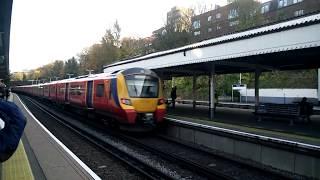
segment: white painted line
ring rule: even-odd
[[[101,180],[101,178],[97,175],[84,163],[71,151],[60,141],[43,125],[41,123],[29,110],[21,100],[20,97],[15,94],[15,95],[26,110],[29,114],[43,129],[57,144],[61,146],[61,148],[67,152],[84,170],[94,179],[97,180]]]
[[[202,128],[207,129],[213,130],[220,131],[236,135],[239,135],[247,137],[259,139],[267,141],[272,141],[293,146],[305,148],[320,151],[320,146],[303,143],[293,141],[277,138],[270,137],[256,134],[243,132],[229,129],[222,128],[214,126],[205,125],[192,122],[189,122],[181,120],[175,119],[176,118],[164,117],[167,119],[171,121],[179,123],[193,126]]]

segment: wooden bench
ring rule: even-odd
[[[290,125],[293,125],[294,120],[301,120],[303,121],[307,119],[309,122],[311,113],[301,113],[301,107],[298,103],[294,104],[279,104],[267,103],[263,103],[265,104],[260,104],[257,109],[254,113],[258,120],[259,121],[260,121],[265,117],[274,117],[279,118],[290,119]],[[312,108],[311,104],[308,108]]]

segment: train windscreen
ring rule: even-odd
[[[125,76],[127,87],[128,88],[129,96],[133,98],[154,98],[158,97],[159,86],[159,82],[158,78],[152,76],[144,75],[128,75],[126,76]]]

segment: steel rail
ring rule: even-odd
[[[196,163],[184,158],[176,156],[177,155],[168,152],[162,151],[158,149],[145,144],[141,142],[134,138],[130,137],[129,136],[117,133],[116,136],[129,143],[133,144],[153,153],[158,155],[165,159],[166,159],[175,163],[177,163],[181,166],[185,167],[191,170],[196,172],[201,175],[204,175],[210,179],[235,179],[235,178],[229,175],[222,173],[219,171],[202,166]]]
[[[45,108],[39,103],[35,101],[30,98],[26,97],[26,99],[32,103],[33,105],[37,107],[43,112],[55,119],[61,124],[87,140],[109,154],[118,159],[122,162],[126,164],[130,167],[134,169],[142,174],[149,179],[155,180],[162,179],[173,179],[172,177],[167,174],[164,173],[157,169],[134,157],[121,150],[114,147],[113,146],[102,141],[98,138],[79,128],[66,121],[53,113],[49,111]]]

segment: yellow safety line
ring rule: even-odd
[[[2,177],[0,179],[3,180],[34,180],[34,177],[30,166],[29,161],[27,156],[22,142],[20,140],[20,142],[16,151],[10,159],[1,164],[2,166],[2,174],[1,172]]]

